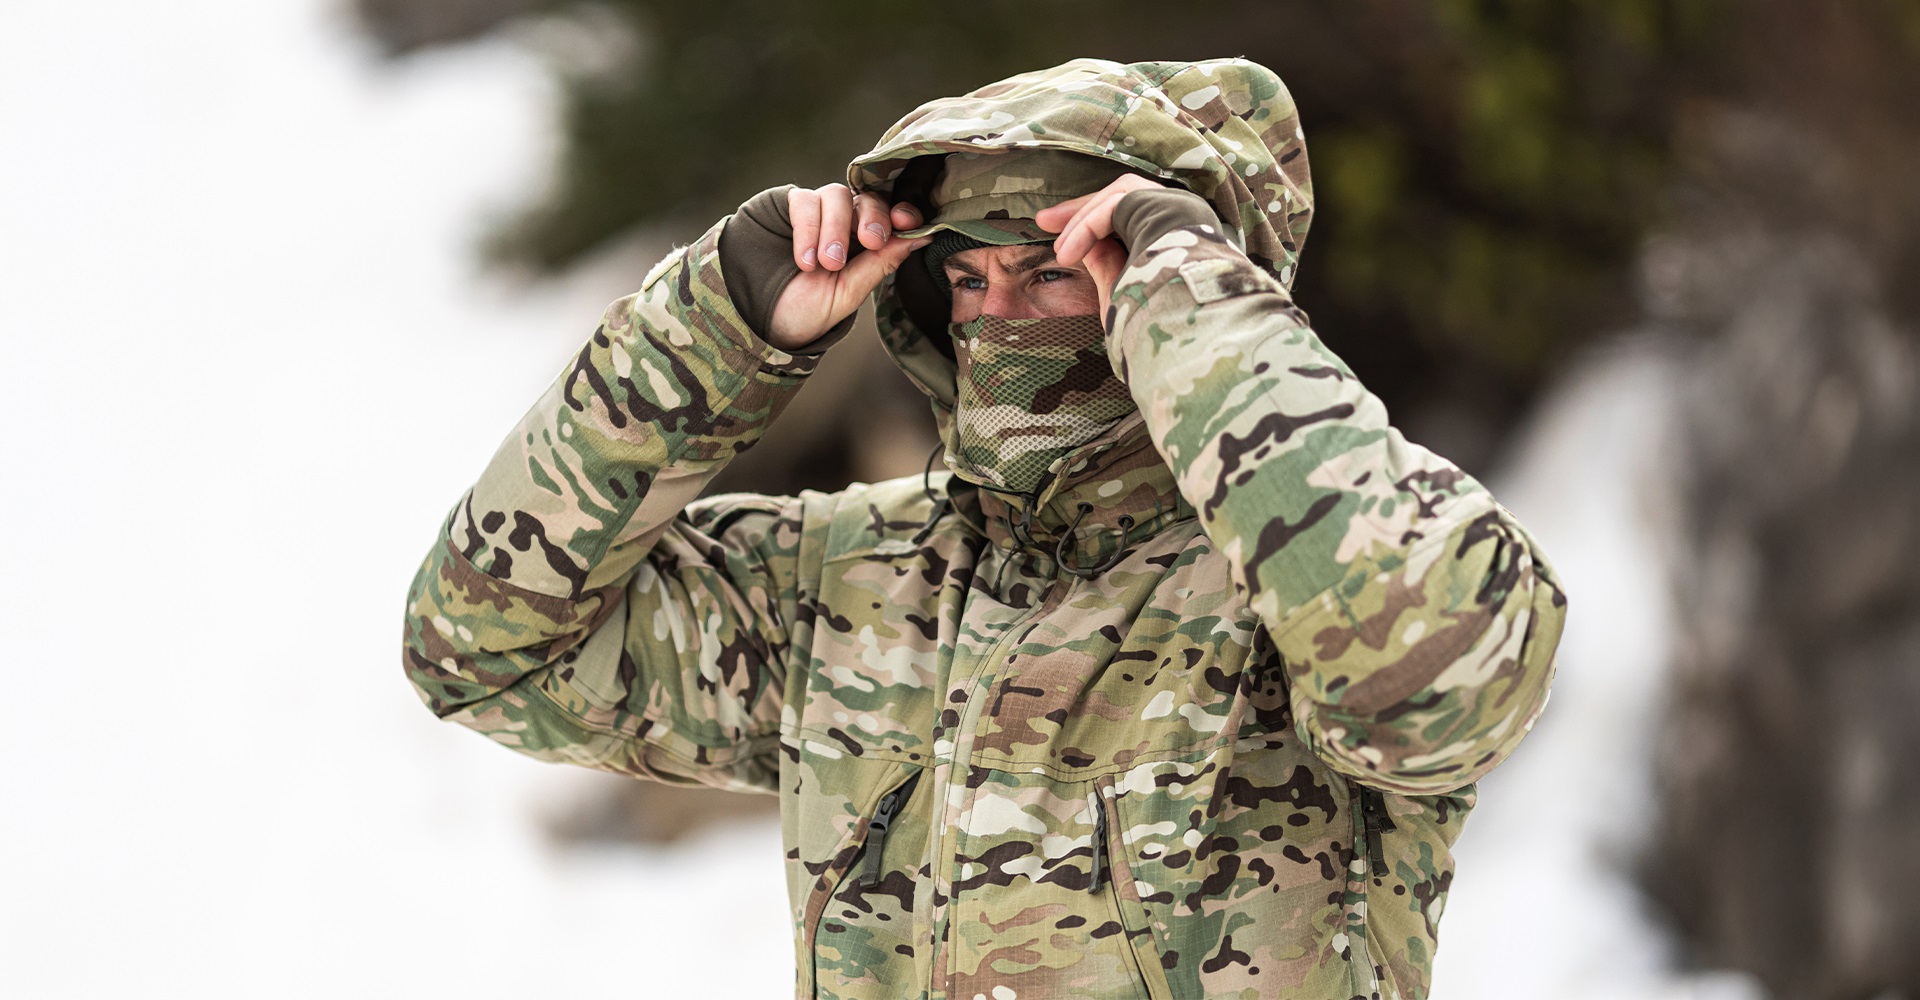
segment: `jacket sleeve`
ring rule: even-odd
[[[516,427],[451,513],[412,584],[406,617],[404,659],[407,676],[431,710],[531,756],[669,781],[771,791],[797,579],[798,504],[785,499],[736,495],[688,504],[726,461],[754,444],[819,360],[781,352],[756,337],[730,302],[719,264],[717,227],[652,270],[638,292],[611,305],[599,327]]]
[[[1482,485],[1445,460],[1406,440],[1389,424],[1384,407],[1319,340],[1282,286],[1254,264],[1212,224],[1190,224],[1157,234],[1133,251],[1116,287],[1108,324],[1110,357],[1142,408],[1152,435],[1212,541],[1230,560],[1235,579],[1287,663],[1292,708],[1299,735],[1333,768],[1371,786],[1408,794],[1443,793],[1478,779],[1511,752],[1543,710],[1565,612],[1565,597],[1538,545]]]

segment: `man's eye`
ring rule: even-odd
[[[963,275],[952,280],[951,285],[952,289],[979,290],[985,289],[985,283],[983,279],[973,276]]]
[[[1060,280],[1064,280],[1073,277],[1074,273],[1070,271],[1057,269],[1047,269],[1038,273],[1038,279],[1042,282],[1050,282]]]

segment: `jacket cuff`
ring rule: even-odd
[[[788,284],[802,272],[792,257],[793,230],[786,203],[793,185],[783,185],[763,191],[744,203],[725,223],[719,239],[719,262],[727,291],[750,331],[763,342],[771,326],[775,307]],[[850,330],[857,314],[849,316],[802,350],[793,350],[791,354],[808,356],[821,354]]]
[[[1129,250],[1129,267],[1142,263],[1147,248],[1164,236],[1176,230],[1197,225],[1219,225],[1219,220],[1210,203],[1190,190],[1174,187],[1160,187],[1133,191],[1123,196],[1115,208],[1112,218],[1114,232]]]

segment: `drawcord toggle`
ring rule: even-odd
[[[1072,540],[1085,516],[1094,509],[1092,504],[1081,500],[1078,504],[1076,517],[1056,543],[1054,557],[1056,564],[1067,572],[1084,579],[1090,579],[1117,566],[1126,553],[1130,533],[1136,522],[1131,515],[1123,515],[1117,520],[1122,533],[1120,542],[1114,554],[1098,565],[1089,568],[1072,565],[1067,562],[1065,553],[1068,542]]]

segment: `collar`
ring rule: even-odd
[[[1196,516],[1196,511],[1178,491],[1172,472],[1151,442],[1142,413],[1128,415],[1105,434],[1058,459],[1035,494],[1010,494],[984,488],[968,489],[953,497],[957,510],[983,530],[991,544],[1009,551],[1020,551],[1052,561],[1058,552],[1069,566],[1089,569],[1104,564],[1125,548],[1155,534],[1168,525]]]

